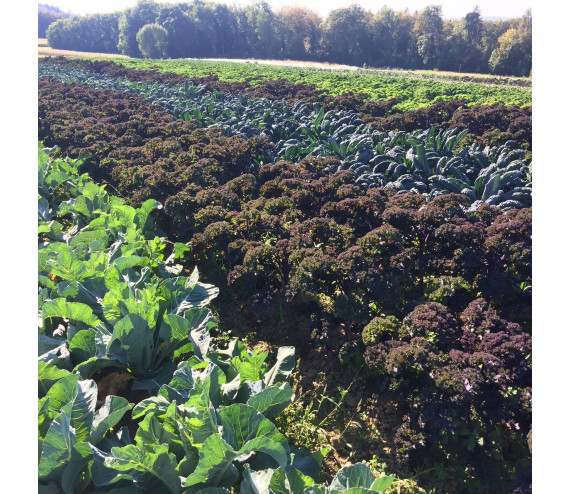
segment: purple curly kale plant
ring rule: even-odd
[[[397,459],[403,467],[413,468],[431,457],[435,464],[447,458],[450,468],[456,468],[455,477],[463,486],[457,486],[458,491],[470,492],[467,486],[470,476],[474,475],[511,489],[524,485],[526,477],[523,473],[530,463],[530,453],[525,441],[531,427],[531,337],[517,324],[503,319],[482,297],[473,301],[456,317],[442,304],[430,302],[418,306],[405,317],[394,332],[383,333],[379,342],[370,338],[367,330],[365,340],[371,342],[364,353],[364,360],[369,369],[376,374],[376,385],[391,392],[402,418],[401,424],[393,436]],[[368,325],[368,330],[380,322],[376,320]]]

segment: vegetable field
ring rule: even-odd
[[[518,80],[477,81],[401,74],[347,73],[195,61],[94,61],[45,57],[38,60],[38,191],[39,341],[38,374],[39,492],[194,493],[262,493],[412,492],[443,493],[531,492],[532,362],[532,116],[530,88]]]

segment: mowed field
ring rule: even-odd
[[[93,53],[81,52],[69,50],[62,50],[56,49],[49,47],[46,38],[38,38],[38,57],[56,57],[60,56],[67,57],[90,58],[94,58],[98,59],[103,58],[130,58],[123,55],[112,54],[104,53]]]

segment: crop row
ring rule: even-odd
[[[387,434],[401,470],[445,464],[464,492],[479,485],[509,488],[528,482],[529,452],[525,443],[530,424],[530,337],[523,329],[530,331],[531,243],[531,209],[525,208],[505,212],[486,203],[470,210],[471,200],[465,195],[443,194],[427,204],[424,196],[357,184],[355,170],[325,171],[340,164],[339,158],[308,156],[295,163],[260,164],[272,144],[265,138],[222,135],[218,129],[199,129],[196,121],[177,120],[156,106],[120,92],[40,81],[40,132],[52,145],[60,141],[64,152],[77,156],[90,152],[94,157],[83,166],[93,175],[111,184],[134,204],[141,205],[148,199],[158,199],[166,205],[158,221],[170,237],[188,243],[187,262],[220,288],[220,296],[211,302],[220,316],[220,327],[244,333],[257,331],[274,342],[296,343],[308,354],[323,349],[339,356],[348,374],[365,368],[368,393],[383,393],[397,423]]]
[[[282,160],[297,162],[307,156],[333,156],[341,159],[338,166],[323,170],[328,173],[348,169],[355,170],[357,181],[367,186],[387,186],[400,192],[413,191],[425,194],[430,198],[447,193],[463,193],[470,197],[475,208],[482,200],[504,208],[527,206],[531,203],[530,172],[525,150],[514,149],[514,143],[507,143],[503,146],[481,149],[476,144],[457,153],[455,149],[468,132],[441,131],[436,135],[435,128],[410,134],[391,132],[387,134],[375,131],[352,112],[328,110],[300,102],[289,108],[284,102],[230,95],[216,91],[208,93],[203,86],[195,86],[187,82],[179,86],[169,86],[156,83],[131,83],[123,79],[111,78],[73,67],[66,71],[54,64],[40,64],[40,76],[71,82],[83,82],[98,89],[117,89],[136,93],[158,104],[178,118],[198,121],[203,128],[221,128],[224,136],[240,134],[247,138],[255,136],[266,137],[273,145],[265,154],[263,162]]]
[[[310,85],[332,97],[352,92],[366,95],[370,101],[376,102],[396,98],[402,99],[397,108],[404,111],[421,108],[435,103],[465,99],[471,104],[482,104],[489,105],[497,103],[508,105],[526,106],[531,104],[531,89],[473,82],[452,82],[448,80],[434,80],[433,76],[411,77],[409,72],[399,76],[391,72],[386,75],[381,71],[339,71],[304,69],[268,66],[264,64],[183,60],[125,60],[117,59],[116,63],[131,68],[145,70],[157,70],[164,73],[170,72],[186,77],[209,76],[216,75],[221,81],[236,82],[248,82],[255,86],[270,80],[282,79],[292,83],[302,83]]]
[[[236,95],[248,94],[254,97],[276,100],[285,100],[290,107],[299,101],[307,103],[316,103],[324,109],[355,111],[367,123],[377,130],[387,132],[393,130],[411,132],[434,125],[439,129],[469,129],[469,135],[466,140],[480,144],[484,146],[501,144],[509,140],[515,140],[521,147],[531,149],[531,120],[532,110],[530,106],[523,107],[510,105],[505,101],[495,104],[475,104],[468,98],[430,104],[419,109],[403,111],[397,107],[406,95],[398,95],[394,98],[376,101],[370,101],[367,95],[348,92],[333,97],[325,91],[305,82],[290,83],[284,79],[270,80],[254,85],[247,82],[228,82],[220,79],[216,74],[197,77],[195,73],[187,71],[187,76],[178,75],[171,72],[159,72],[151,70],[133,70],[109,61],[99,61],[50,59],[51,62],[82,67],[92,71],[111,76],[125,78],[133,82],[148,81],[179,85],[189,81],[197,85],[203,85],[209,91],[215,90]]]
[[[77,172],[82,161],[50,159],[40,143],[38,156],[39,292],[40,314],[38,372],[39,492],[197,493],[239,488],[243,491],[273,490],[285,493],[343,492],[356,487],[370,493],[386,491],[394,481],[393,475],[376,478],[365,464],[359,464],[341,469],[329,486],[316,484],[324,451],[313,453],[292,447],[271,421],[293,401],[293,393],[286,379],[295,366],[294,347],[280,347],[274,366],[266,364],[267,353],[248,350],[240,340],[233,340],[226,351],[211,345],[210,331],[216,324],[207,305],[218,293],[217,288],[199,282],[196,269],[190,276],[181,275],[183,267],[175,262],[185,247],[168,245],[155,228],[151,212],[161,205],[152,199],[136,210]]]

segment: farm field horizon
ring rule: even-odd
[[[440,493],[530,492],[532,423],[532,79],[440,72],[294,66],[294,61],[151,60],[81,56],[53,57],[38,51],[39,220],[40,362],[40,488],[75,492],[136,492],[169,492],[274,490],[305,494],[356,487],[371,491]],[[73,446],[67,452],[61,449],[62,438]]]

